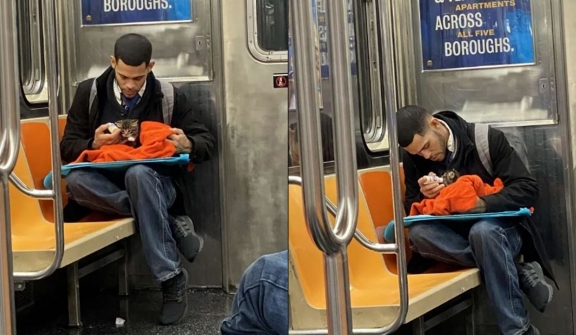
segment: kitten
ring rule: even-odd
[[[447,186],[454,183],[460,176],[460,174],[454,169],[450,169],[452,170],[445,171],[442,175],[438,176],[425,176],[427,179],[427,183],[433,182],[437,182],[441,184],[443,184]]]
[[[110,123],[108,129],[110,133],[114,132],[116,128],[120,129],[122,139],[127,141],[129,145],[130,144],[135,144],[138,137],[139,127],[137,119],[127,119],[123,120],[120,120],[114,123]]]
[[[454,169],[450,169],[452,170],[445,171],[441,176],[442,179],[444,184],[447,186],[454,183],[460,176],[460,174]]]

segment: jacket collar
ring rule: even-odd
[[[471,125],[455,113],[451,111],[442,111],[437,113],[433,114],[434,117],[446,123],[452,132],[452,134],[459,147],[463,149],[463,151],[467,151],[465,148],[475,147],[474,142],[470,137],[469,127]]]

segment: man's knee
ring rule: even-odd
[[[141,183],[150,180],[150,178],[154,178],[155,174],[154,170],[148,166],[137,164],[139,165],[134,165],[129,168],[126,172],[125,177],[125,184],[127,188],[130,185],[136,185],[137,183]]]
[[[70,191],[72,192],[80,187],[87,184],[89,180],[96,172],[88,170],[82,169],[75,169],[70,171],[66,178],[66,184]]]
[[[259,282],[263,280],[272,281],[276,283],[277,285],[282,286],[287,283],[288,261],[288,251],[283,251],[277,253],[264,255],[260,257],[247,268],[244,275],[246,282],[251,283]]]
[[[412,243],[418,244],[418,242],[424,241],[428,239],[430,234],[430,229],[423,223],[415,223],[410,226],[408,235],[409,239]]]
[[[481,220],[473,225],[470,230],[468,237],[471,245],[476,245],[488,242],[489,241],[502,235],[502,228],[494,222],[487,220]]]

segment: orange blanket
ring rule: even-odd
[[[413,203],[410,212],[410,216],[423,214],[432,215],[449,215],[455,213],[464,213],[474,208],[476,204],[478,197],[496,193],[500,191],[504,186],[502,181],[498,178],[495,181],[493,186],[484,183],[480,177],[476,175],[465,175],[460,177],[457,181],[441,190],[439,195],[434,199],[425,199],[418,203]]]
[[[157,122],[147,121],[141,123],[140,138],[141,147],[135,148],[124,144],[106,145],[96,150],[84,150],[79,157],[74,163],[87,162],[106,162],[131,160],[172,157],[175,152],[175,146],[166,141],[166,138],[174,133],[170,130],[170,126]]]

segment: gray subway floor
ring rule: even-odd
[[[74,335],[109,334],[165,335],[180,334],[220,334],[219,329],[220,322],[229,312],[233,296],[217,289],[205,290],[195,290],[191,289],[188,296],[189,306],[186,317],[180,324],[171,326],[162,326],[157,323],[157,319],[162,301],[162,295],[160,291],[154,290],[133,291],[128,298],[121,298],[115,295],[115,290],[81,292],[81,316],[83,324],[82,328],[71,328],[67,326],[66,300],[57,299],[51,307],[50,301],[38,303],[28,310],[18,315],[17,324],[17,335],[51,335],[59,334]],[[127,319],[122,327],[116,326],[116,318],[121,316],[121,309],[127,309]]]

